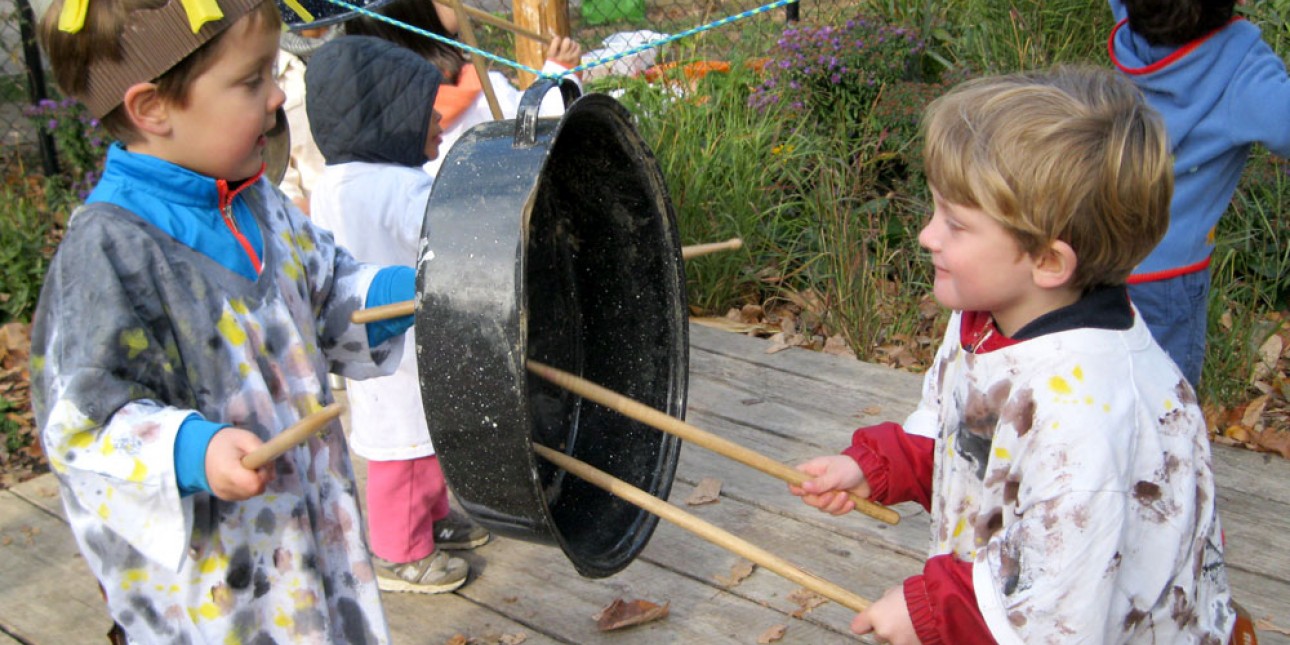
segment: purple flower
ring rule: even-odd
[[[47,128],[51,131],[56,130],[59,122],[55,119],[50,119],[47,123]]]

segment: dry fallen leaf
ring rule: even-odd
[[[861,411],[864,415],[873,416],[878,416],[882,411],[882,407],[875,405],[864,407]]]
[[[720,479],[704,477],[699,482],[686,500],[686,504],[691,506],[715,503],[719,500],[722,484]]]
[[[666,602],[660,605],[644,600],[634,600],[630,602],[625,602],[620,598],[614,600],[611,604],[604,608],[593,617],[600,631],[608,631],[645,623],[664,618],[668,615],[670,603]]]
[[[725,588],[731,588],[736,586],[751,575],[757,566],[752,562],[747,560],[742,560],[731,567],[729,575],[718,575],[714,576],[714,580]]]
[[[787,625],[779,624],[771,627],[764,631],[757,639],[757,643],[763,645],[779,641],[785,636],[787,629]]]
[[[1287,636],[1290,636],[1290,629],[1279,626],[1271,622],[1271,616],[1255,620],[1255,630],[1272,632]]]
[[[1285,458],[1290,459],[1290,431],[1279,428],[1267,428],[1253,437],[1252,443],[1264,450],[1277,453]]]
[[[1267,405],[1269,397],[1265,394],[1257,397],[1248,404],[1240,424],[1248,428],[1256,428],[1260,425],[1263,413]]]
[[[527,634],[523,633],[516,634],[503,634],[499,640],[499,645],[520,645],[527,641]]]
[[[798,605],[799,609],[789,614],[795,618],[801,618],[815,608],[828,602],[826,598],[815,592],[803,588],[792,592],[788,597],[788,599]]]
[[[447,641],[446,645],[468,645],[469,639],[465,636],[461,634],[456,634]]]
[[[843,336],[839,335],[830,336],[823,345],[822,352],[828,354],[847,357],[855,359],[856,355]]]

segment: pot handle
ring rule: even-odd
[[[523,93],[517,112],[514,148],[526,148],[534,146],[536,142],[536,126],[542,101],[548,91],[555,87],[559,87],[566,110],[582,94],[577,85],[570,79],[539,78]]]

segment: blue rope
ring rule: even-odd
[[[522,64],[446,37],[387,17],[365,8],[354,5],[342,0],[327,0],[334,4],[355,12],[412,32],[459,48],[473,55],[477,55],[501,64],[530,73],[537,77],[556,79],[588,69],[616,61],[629,56],[695,35],[699,33],[767,12],[786,5],[798,2],[798,0],[776,0],[771,3],[699,26],[668,37],[658,39],[618,53],[586,63],[559,73],[545,73]]]

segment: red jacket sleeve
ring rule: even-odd
[[[995,642],[978,607],[972,581],[973,563],[960,560],[950,555],[939,555],[929,559],[925,565],[923,574],[909,578],[904,583],[905,600],[918,638],[925,645],[951,644],[958,645],[991,644]]]
[[[917,501],[926,511],[930,509],[935,440],[906,433],[899,424],[887,422],[858,429],[853,433],[852,445],[842,452],[853,458],[860,466],[871,488],[870,500],[886,505],[909,501]]]

